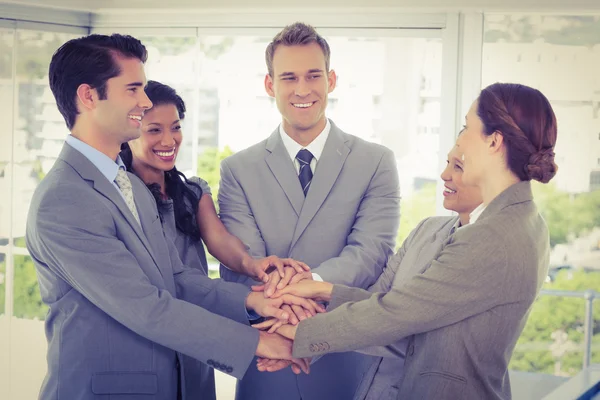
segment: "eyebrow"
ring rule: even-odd
[[[284,72],[280,74],[277,76],[280,77],[294,76],[297,75],[293,72]],[[325,72],[321,69],[311,69],[307,71],[308,74],[315,73],[321,73]]]
[[[151,122],[147,124],[150,125],[155,125],[159,126],[162,124],[155,122]],[[181,120],[182,119],[178,119],[174,121],[170,124],[172,125],[180,122]]]
[[[142,87],[145,85],[141,82],[131,82],[133,83],[129,83],[125,86],[130,87]]]

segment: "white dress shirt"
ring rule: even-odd
[[[315,173],[317,163],[321,156],[330,131],[331,126],[329,120],[327,120],[326,125],[322,132],[309,144],[305,147],[302,146],[289,136],[285,131],[282,124],[280,124],[279,131],[282,141],[295,167],[296,173],[299,174],[300,167],[300,163],[296,158],[297,153],[302,149],[310,151],[313,157],[310,163],[310,167],[313,174]],[[313,280],[320,281],[324,281],[317,273],[312,273]]]
[[[475,223],[485,209],[487,207],[482,203],[472,211],[469,216],[469,223],[471,224]]]

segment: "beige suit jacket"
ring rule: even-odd
[[[530,182],[520,182],[510,187],[493,200],[475,223],[462,228],[449,238],[425,272],[413,277],[402,286],[392,288],[389,292],[374,294],[364,290],[335,285],[328,313],[300,322],[294,346],[294,356],[303,357],[391,344],[410,335],[404,373],[397,399],[509,399],[511,395],[507,368],[513,349],[526,321],[529,312],[547,273],[549,257],[549,237],[547,227],[533,202]]]

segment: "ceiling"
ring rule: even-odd
[[[522,10],[542,12],[559,11],[563,12],[600,11],[600,1],[595,0],[454,0],[305,0],[301,4],[301,9],[318,7],[329,8],[341,7],[348,8],[401,7],[416,9],[430,8],[441,9],[512,10]],[[0,3],[7,3],[93,12],[99,12],[103,10],[128,9],[144,9],[148,10],[167,9],[171,10],[192,9],[213,9],[234,8],[238,9],[261,8],[300,8],[298,1],[286,0],[173,0],[166,1],[162,0],[0,0]]]

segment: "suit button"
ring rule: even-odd
[[[312,352],[317,352],[318,350],[318,346],[316,344],[312,344],[309,346],[309,350]]]
[[[233,368],[231,367],[227,367],[226,372],[230,373],[233,372]]]
[[[215,363],[214,362],[212,359],[209,359],[207,362],[208,365],[214,366]]]
[[[411,344],[408,349],[407,352],[407,354],[408,356],[412,356],[414,353],[414,346],[415,345]]]

